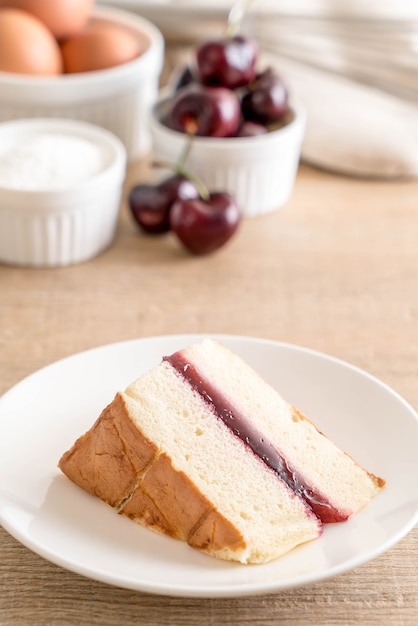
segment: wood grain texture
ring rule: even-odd
[[[193,626],[204,624],[209,626],[250,624],[257,626],[276,624],[288,626],[302,625],[350,626],[356,624],[363,626],[416,626],[418,613],[417,580],[416,568],[418,533],[414,531],[387,554],[358,569],[328,581],[271,595],[228,599],[200,599],[160,597],[107,586],[71,573],[45,561],[22,546],[0,529],[0,622],[1,626],[56,625],[72,624],[110,626],[122,624]]]
[[[418,407],[418,212],[417,208],[418,182],[389,183],[357,180],[334,176],[303,165],[300,169],[294,194],[286,207],[269,215],[244,222],[236,238],[216,254],[203,258],[189,256],[171,235],[158,239],[141,235],[131,221],[126,204],[126,194],[131,185],[150,176],[143,164],[129,171],[117,236],[113,245],[99,257],[81,265],[55,270],[34,270],[0,266],[0,394],[39,367],[79,351],[114,341],[170,333],[207,332],[240,334],[282,340],[334,354],[376,375],[403,395],[414,407]],[[268,596],[206,600],[158,597],[114,588],[65,571],[27,550],[0,528],[0,626],[85,624],[103,626],[120,624],[173,625],[307,625],[415,626],[418,622],[418,528],[414,530],[388,553],[353,571],[314,585]]]

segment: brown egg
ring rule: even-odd
[[[101,22],[89,24],[81,33],[69,38],[62,43],[61,48],[65,72],[70,73],[88,72],[110,68],[130,61],[141,55],[148,46],[149,42],[145,36],[140,39],[124,27],[116,24]]]
[[[23,74],[46,75],[54,75],[62,73],[62,59],[59,47],[54,37],[41,21],[26,12],[15,9],[0,9],[0,71]]]
[[[94,0],[0,0],[0,7],[9,7],[23,10],[28,12],[42,21],[49,29],[55,37],[59,39],[69,36],[78,32],[85,26],[91,14]]]

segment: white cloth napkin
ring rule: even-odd
[[[297,4],[285,0],[260,0],[247,18],[247,27],[260,41],[266,52],[265,59],[282,74],[292,93],[307,109],[308,125],[302,152],[302,159],[324,168],[355,176],[390,178],[409,178],[418,176],[418,2],[414,0],[369,0],[365,2],[354,0],[304,0]]]
[[[418,106],[410,102],[377,89],[360,84],[343,76],[338,76],[275,55],[270,61],[283,76],[290,88],[290,92],[300,100],[307,110],[307,128],[302,150],[302,159],[320,167],[349,175],[385,178],[408,178],[418,176]]]

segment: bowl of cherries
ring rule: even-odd
[[[233,195],[244,217],[253,217],[279,209],[289,200],[294,186],[306,124],[304,108],[290,97],[287,86],[277,71],[271,67],[260,68],[260,55],[257,43],[250,37],[238,33],[215,40],[205,41],[194,48],[190,64],[181,71],[176,80],[163,89],[159,100],[152,112],[150,123],[154,160],[165,162],[176,162],[187,149],[187,166],[211,189],[221,189]]]

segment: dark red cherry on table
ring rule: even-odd
[[[128,203],[134,219],[141,228],[146,232],[153,234],[157,234],[166,232],[170,230],[170,220],[169,216],[171,208],[174,202],[180,199],[186,200],[199,197],[199,193],[193,182],[184,176],[179,174],[175,174],[165,179],[158,184],[140,184],[133,187],[130,192],[128,198]]]
[[[208,87],[197,84],[191,84],[179,90],[170,103],[166,119],[168,126],[175,130],[192,135],[218,137],[227,137],[235,135],[240,123],[241,115],[240,103],[235,93],[228,89],[221,87]]]
[[[201,255],[208,254],[220,248],[233,236],[239,225],[241,218],[241,213],[231,195],[227,193],[216,192],[210,193],[207,200],[202,199],[180,200],[176,201],[172,207],[170,214],[170,221],[171,227],[185,247],[194,254]]]
[[[275,122],[281,119],[288,110],[288,94],[287,87],[279,75],[270,68],[268,68],[250,85],[249,90],[243,97],[241,103],[242,112],[244,119],[254,121],[263,124],[267,124]]]
[[[217,85],[233,89],[246,85],[254,79],[256,74],[256,65],[258,58],[258,47],[252,39],[239,35],[228,38],[204,42],[198,46],[195,53],[196,63],[196,71],[201,82],[207,85]]]

